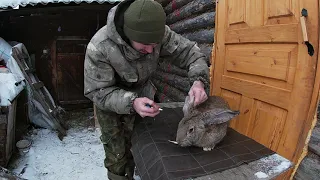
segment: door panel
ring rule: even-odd
[[[292,84],[295,71],[297,56],[297,45],[289,44],[285,45],[275,44],[245,44],[240,46],[238,45],[226,45],[226,69],[225,73],[232,72],[239,72],[234,75],[241,73],[246,74],[260,76],[264,77],[264,79],[268,79],[279,80],[285,84]]]
[[[249,126],[250,128],[247,133],[256,140],[263,144],[264,144],[272,149],[277,149],[278,145],[280,141],[282,131],[287,114],[287,110],[277,107],[271,104],[268,104],[262,101],[256,100],[255,99],[252,112],[253,116],[251,119],[250,125]],[[263,131],[260,130],[263,129]]]
[[[307,23],[309,40],[316,48],[318,44],[318,0],[312,0],[227,0],[220,0],[217,4],[215,54],[212,91],[212,95],[219,95],[225,98],[229,103],[231,108],[235,110],[240,110],[240,115],[231,121],[230,126],[239,132],[248,136],[270,148],[290,160],[295,161],[299,158],[305,139],[301,134],[305,134],[304,124],[307,120],[315,76],[316,57],[311,57],[303,40],[300,22],[301,9],[305,7],[308,11]]]

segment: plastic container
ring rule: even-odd
[[[18,148],[19,152],[20,155],[24,155],[28,153],[30,149],[31,145],[31,142],[28,140],[21,140],[16,143],[16,147]]]

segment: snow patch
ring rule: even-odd
[[[255,172],[255,176],[257,176],[259,178],[267,178],[268,176],[268,175],[262,172],[257,172],[256,174]]]
[[[107,171],[104,165],[104,160],[105,156],[102,143],[99,138],[100,134],[99,129],[72,129],[68,131],[68,135],[61,141],[60,141],[56,132],[46,129],[34,129],[29,140],[32,140],[32,145],[28,153],[17,160],[13,163],[15,168],[11,170],[18,174],[22,173],[21,177],[32,180],[69,180],[73,179],[80,180],[88,180],[107,179]]]
[[[0,73],[0,106],[10,106],[12,101],[16,98],[16,97],[23,89],[25,84],[23,83],[25,82],[20,82],[19,78],[15,74],[11,73]]]

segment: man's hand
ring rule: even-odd
[[[141,98],[136,98],[133,103],[133,107],[138,114],[142,117],[147,117],[145,116],[154,117],[160,112],[159,109],[160,107],[153,101],[145,97]],[[146,104],[152,105],[151,106],[151,108],[146,106]]]
[[[189,97],[194,96],[194,106],[196,106],[202,103],[208,99],[206,98],[208,98],[206,93],[204,89],[204,84],[200,81],[195,81],[190,89],[188,95],[191,96]]]

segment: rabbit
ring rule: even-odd
[[[224,138],[226,134],[229,121],[241,113],[238,111],[234,111],[230,109],[228,104],[222,97],[216,96],[209,96],[207,100],[194,108],[194,97],[186,96],[184,104],[182,111],[184,116],[179,123],[177,131],[176,139],[176,143],[181,147],[194,146],[201,147],[205,151],[210,151]]]

